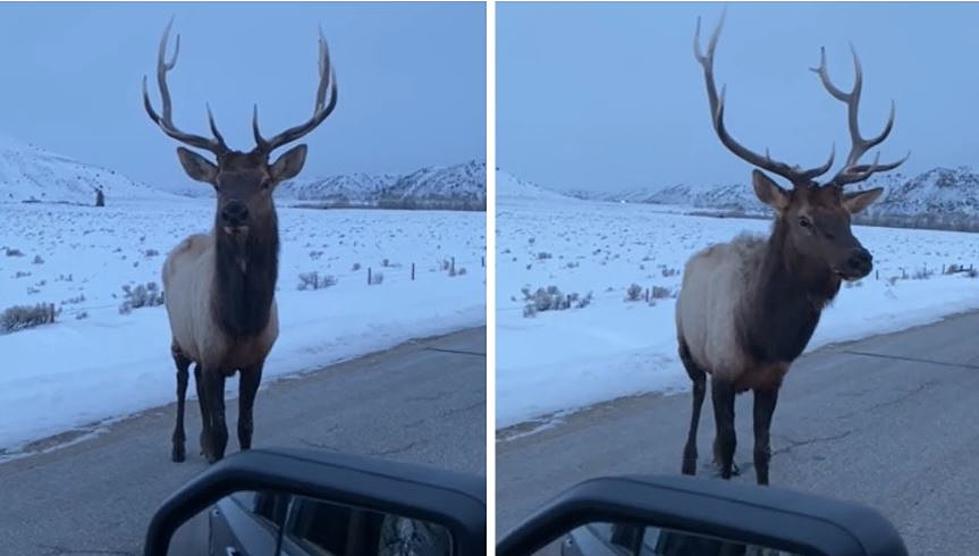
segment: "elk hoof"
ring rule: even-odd
[[[682,474],[692,476],[696,474],[696,459],[684,459],[682,466]]]
[[[182,444],[173,446],[171,458],[173,462],[181,462],[185,461],[186,457],[185,448]]]
[[[715,460],[712,464],[714,475],[728,480],[731,477],[736,477],[741,475],[741,471],[737,464],[732,461],[729,473],[725,471],[724,466]]]

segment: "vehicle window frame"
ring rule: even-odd
[[[300,496],[291,496],[287,514],[279,535],[279,547],[275,556],[344,556],[342,555],[334,554],[310,541],[290,532],[290,528],[294,526],[299,518],[300,504],[305,500],[312,503],[329,504],[336,506],[348,508],[352,511],[361,511],[371,514],[376,514],[383,518],[402,518],[417,521],[426,521],[407,516],[399,516],[376,510],[351,506],[327,500],[321,500],[313,498]],[[448,536],[448,555],[457,556],[457,544],[450,529],[438,523],[431,524],[443,528]],[[307,546],[312,547],[311,551]]]
[[[289,493],[282,491],[267,491],[264,493],[256,491],[240,491],[232,494],[227,497],[245,513],[256,518],[256,522],[274,536],[276,540],[276,552],[279,552],[282,543],[283,533],[290,514],[295,496]],[[259,512],[257,506],[259,495],[268,493],[282,498],[286,506],[285,510],[282,514],[282,523],[278,523],[274,520]],[[249,500],[242,500],[242,494],[246,494],[250,496]]]

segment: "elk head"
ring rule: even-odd
[[[861,136],[858,123],[858,111],[862,88],[862,68],[856,52],[851,45],[855,69],[853,89],[848,93],[835,86],[829,78],[824,47],[821,51],[820,67],[810,69],[818,74],[823,85],[832,96],[846,104],[851,147],[844,166],[832,179],[820,184],[815,180],[833,167],[835,155],[835,144],[827,161],[818,167],[806,169],[773,160],[766,149],[764,157],[737,142],[727,131],[724,124],[724,87],[718,95],[713,76],[713,58],[724,19],[724,15],[710,38],[706,55],[700,49],[700,22],[699,18],[694,41],[695,57],[703,67],[714,130],[726,148],[757,168],[752,175],[753,186],[758,199],[773,208],[776,214],[776,230],[785,231],[786,247],[811,264],[827,268],[834,274],[848,281],[865,277],[872,270],[872,256],[851,233],[851,215],[860,212],[877,199],[883,191],[880,187],[863,191],[845,192],[844,186],[864,181],[876,173],[895,169],[905,161],[911,153],[894,163],[879,163],[879,151],[871,164],[861,164],[860,159],[865,153],[885,140],[893,127],[895,112],[893,100],[888,121],[880,135],[867,139]],[[761,169],[776,174],[790,181],[791,189],[783,189]]]
[[[270,163],[270,156],[274,150],[300,138],[313,130],[331,114],[337,104],[337,89],[326,43],[321,30],[319,36],[319,83],[312,117],[304,123],[288,129],[266,140],[259,131],[257,105],[253,113],[253,134],[256,145],[249,153],[229,149],[218,129],[209,106],[206,110],[213,139],[180,131],[173,123],[171,98],[165,75],[175,67],[181,39],[178,34],[172,59],[166,61],[166,52],[172,19],[165,28],[159,47],[156,74],[162,102],[162,116],[153,109],[147,90],[147,77],[143,78],[143,102],[148,115],[166,135],[192,147],[211,152],[215,157],[215,163],[188,148],[178,147],[177,153],[184,170],[192,179],[211,184],[217,193],[216,228],[230,235],[246,235],[252,223],[274,222],[274,207],[272,193],[278,184],[297,175],[304,165],[307,149],[306,144],[295,146]]]

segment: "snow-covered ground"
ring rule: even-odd
[[[681,215],[654,206],[584,201],[563,197],[498,172],[497,193],[497,428],[625,396],[649,392],[683,391],[690,385],[676,354],[673,298],[656,299],[654,304],[625,301],[627,288],[635,282],[644,289],[660,286],[675,294],[680,285],[683,265],[691,254],[709,244],[728,240],[744,230],[767,234],[771,222]],[[959,264],[979,266],[979,237],[975,234],[920,230],[858,227],[854,233],[874,255],[876,273],[843,291],[825,312],[808,349],[931,322],[950,314],[979,307],[979,281],[961,274],[941,275],[942,265]],[[525,318],[523,289],[556,286],[565,294],[595,295],[588,307],[544,312]],[[936,273],[927,279],[912,279],[924,268]]]
[[[141,308],[124,315],[119,312],[124,285],[157,281],[166,253],[187,234],[209,229],[214,215],[212,199],[121,202],[102,209],[66,205],[0,204],[0,309],[19,304],[53,303],[62,309],[56,323],[0,336],[0,353],[4,353],[0,381],[0,454],[25,442],[86,424],[174,401],[175,382],[166,314],[162,307]],[[481,265],[485,243],[485,214],[480,212],[425,212],[421,211],[280,209],[281,256],[278,298],[281,333],[264,370],[267,378],[305,371],[365,353],[390,347],[407,340],[485,323],[485,273]],[[298,274],[313,271],[336,276],[336,286],[314,291],[298,291]],[[383,283],[367,286],[367,268],[383,275]],[[454,257],[457,270],[467,271],[453,277],[441,267]],[[19,250],[23,256],[6,256],[7,248]],[[416,280],[411,280],[411,263],[416,264]],[[229,392],[237,392],[237,381],[230,381]]]

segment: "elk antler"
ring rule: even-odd
[[[764,156],[754,152],[740,144],[727,132],[723,121],[725,89],[722,88],[720,96],[718,96],[713,73],[713,65],[715,50],[724,22],[724,13],[709,40],[706,56],[700,49],[700,18],[698,18],[694,41],[694,53],[697,60],[703,67],[713,126],[722,143],[734,154],[753,165],[782,176],[791,181],[793,185],[809,185],[813,179],[825,173],[832,167],[835,157],[835,144],[829,158],[823,165],[807,170],[781,162],[773,161],[767,151]]]
[[[253,115],[253,130],[254,138],[257,144],[256,150],[268,153],[283,145],[296,140],[312,131],[330,115],[336,106],[338,96],[335,76],[331,65],[328,47],[320,27],[319,32],[319,74],[320,78],[312,117],[304,123],[288,129],[267,140],[263,138],[259,130],[257,105],[255,105]],[[329,102],[325,101],[329,90]]]
[[[177,35],[174,53],[170,61],[165,60],[169,35],[173,22],[172,17],[164,31],[159,47],[157,65],[157,80],[163,105],[162,118],[154,109],[148,95],[147,78],[144,74],[143,81],[143,96],[144,106],[149,116],[161,129],[168,136],[191,146],[210,151],[216,155],[226,154],[229,149],[217,128],[210,107],[207,107],[209,125],[215,139],[211,139],[181,131],[174,124],[172,120],[172,109],[171,96],[166,81],[166,74],[175,67],[179,52],[180,40],[179,34]]]
[[[882,132],[875,137],[866,139],[861,136],[859,129],[858,109],[862,91],[862,66],[853,44],[850,45],[854,63],[855,73],[853,88],[850,93],[846,93],[834,85],[829,77],[826,60],[825,47],[821,48],[820,67],[809,69],[818,74],[823,85],[833,97],[847,104],[849,133],[851,138],[851,148],[844,167],[825,185],[839,187],[866,180],[877,172],[894,170],[909,158],[910,152],[895,163],[879,164],[880,152],[877,153],[872,164],[859,164],[859,160],[866,152],[883,142],[892,130],[895,116],[895,103],[891,101],[890,115]]]

